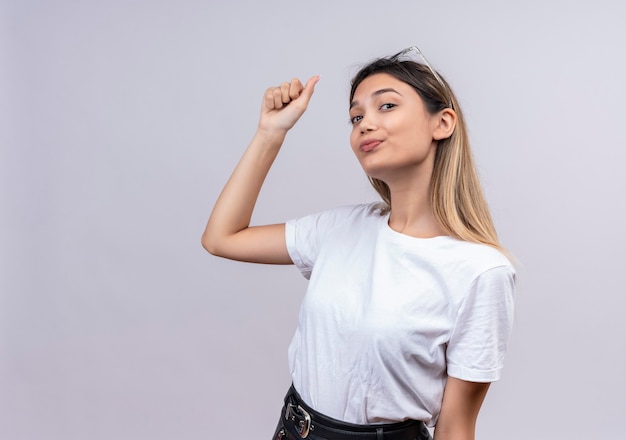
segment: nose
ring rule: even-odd
[[[362,134],[376,130],[377,126],[376,122],[373,117],[364,115],[361,120],[359,124],[359,126],[361,134]]]

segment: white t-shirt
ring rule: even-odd
[[[286,239],[288,251],[294,263],[310,282],[301,308],[298,326],[289,349],[289,364],[294,385],[306,403],[327,416],[348,422],[362,424],[383,423],[414,419],[433,427],[438,417],[447,375],[474,382],[492,382],[500,377],[506,345],[512,324],[515,271],[508,259],[493,247],[462,241],[448,236],[420,239],[396,232],[388,226],[388,215],[382,215],[371,204],[338,208],[286,222]]]

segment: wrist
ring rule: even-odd
[[[255,134],[255,138],[265,143],[272,145],[276,145],[281,146],[286,136],[288,130],[277,128],[266,128],[259,126]]]

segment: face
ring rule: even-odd
[[[380,73],[368,77],[361,82],[355,91],[350,110],[350,120],[352,124],[350,139],[351,146],[362,167],[368,175],[390,184],[393,179],[411,178],[419,174],[431,173],[436,149],[436,142],[433,137],[437,124],[437,117],[428,112],[420,96],[411,86],[388,74]]]

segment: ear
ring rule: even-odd
[[[451,108],[446,108],[438,113],[435,119],[436,124],[434,128],[433,135],[433,140],[440,140],[448,138],[451,136],[456,126],[457,116],[455,112]]]

